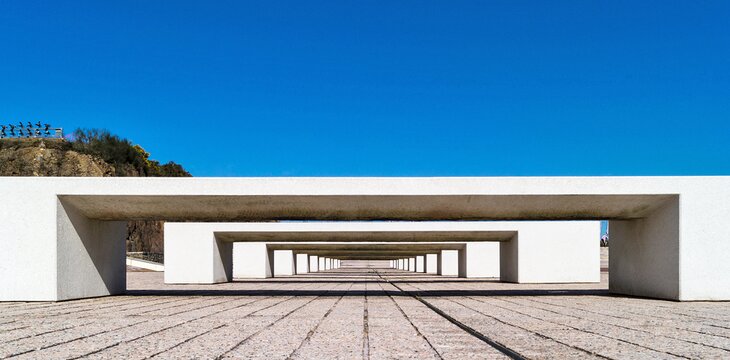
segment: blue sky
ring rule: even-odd
[[[0,1],[0,123],[44,120],[71,130],[78,127],[104,128],[140,144],[158,160],[180,162],[196,176],[406,176],[730,174],[730,2],[544,1],[197,1],[107,1],[24,1]]]

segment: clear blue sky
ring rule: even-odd
[[[157,160],[179,162],[197,176],[384,176],[730,174],[730,1],[381,1],[100,1],[0,1],[0,123],[42,119],[70,130],[79,127],[105,128],[144,146]]]

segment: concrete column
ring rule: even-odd
[[[425,258],[426,258],[425,265],[426,263],[426,273],[431,274],[437,274],[438,272],[438,255],[436,254],[427,254]]]
[[[412,272],[415,272],[416,270],[416,261],[415,257],[411,257],[413,258],[409,258],[409,265],[408,270]]]
[[[309,268],[310,272],[318,272],[319,270],[319,257],[315,255],[310,255],[309,258]]]
[[[331,270],[331,259],[329,258],[325,258],[325,270]]]
[[[458,277],[462,278],[466,278],[467,276],[467,268],[466,249],[463,249],[458,251]]]
[[[421,273],[425,273],[425,256],[416,256],[415,261],[416,259],[415,271]]]
[[[443,259],[442,252],[440,251],[436,254],[437,256],[437,274],[439,275],[443,275]]]
[[[232,274],[234,278],[267,278],[273,276],[272,268],[273,262],[273,253],[267,250],[266,243],[257,243],[241,242],[232,244]],[[166,231],[165,235],[166,239],[168,235]]]
[[[319,264],[318,267],[318,271],[322,271],[326,270],[326,260],[325,258],[320,256],[321,257],[318,257]]]
[[[308,254],[302,253],[298,254],[297,253],[295,259],[296,267],[296,274],[305,274],[309,273],[309,263]]]
[[[500,242],[470,242],[465,244],[465,254],[466,278],[492,278],[500,276]]]
[[[600,246],[595,239],[600,233],[600,221],[547,221],[545,222],[528,222],[520,224],[518,233],[509,241],[500,243],[500,277],[502,281],[521,283],[555,283],[600,282]],[[621,283],[627,284],[632,283],[635,276],[643,276],[642,272],[627,274],[627,268],[636,269],[631,265],[620,266],[617,262],[616,274],[613,269],[609,278],[609,290],[613,292],[639,295],[626,289],[618,290],[615,283],[613,290],[610,286],[612,279],[622,279]],[[619,237],[630,239],[631,235],[626,234],[619,224]],[[657,254],[650,255],[644,252],[644,261],[651,262]],[[657,237],[670,236],[661,229],[655,229]],[[621,258],[622,253],[617,253],[612,242],[612,257]],[[671,297],[645,293],[641,296],[672,298]],[[646,240],[653,236],[654,230],[643,234]],[[619,223],[639,224],[642,220],[633,220]],[[611,227],[611,242],[615,239],[614,227]],[[644,251],[642,247],[627,252],[640,251]],[[645,284],[649,290],[654,282]],[[467,252],[475,246],[467,245]],[[654,211],[655,216],[662,211]],[[635,245],[628,244],[633,249]]]
[[[0,214],[0,234],[17,231],[21,234],[17,243],[9,236],[0,235],[0,241],[3,245],[2,253],[6,253],[12,261],[0,260],[0,302],[15,299],[24,300],[63,300],[99,296],[122,294],[126,291],[126,269],[125,254],[126,222],[90,220],[71,206],[64,205],[61,201],[37,202],[21,187],[10,190],[19,193],[22,198],[19,202],[9,202],[3,193]],[[201,276],[180,270],[181,280],[189,278],[196,283],[207,283],[228,281],[230,262],[229,243],[219,243],[209,237],[204,245],[200,245],[210,257],[206,265],[199,265],[199,270],[206,266],[205,274]],[[53,205],[52,215],[57,221],[56,226],[49,226],[47,222],[51,217],[40,219],[34,217],[49,214],[41,210],[42,204]],[[44,239],[32,235],[34,231],[40,231],[45,235],[52,234],[55,238],[51,246],[43,247]],[[191,239],[181,236],[181,243],[176,248],[176,253],[181,253],[185,243],[189,244]],[[52,265],[43,261],[49,253],[53,253]],[[29,249],[28,257],[18,256],[24,252],[19,249]],[[32,209],[29,213],[23,214],[22,208],[28,206]],[[23,296],[14,296],[14,290],[20,290]],[[10,270],[17,272],[18,276],[9,275]],[[7,279],[13,285],[5,286]],[[9,223],[2,220],[11,219]]]
[[[274,253],[274,276],[289,276],[294,275],[295,269],[294,259],[294,255],[292,250],[275,250]]]
[[[459,276],[459,250],[441,250],[441,275],[448,276]]]

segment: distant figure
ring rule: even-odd
[[[609,237],[608,233],[601,235],[600,246],[604,247],[608,246],[609,241]]]

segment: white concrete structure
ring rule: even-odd
[[[442,250],[441,255],[440,270],[439,275],[450,276],[460,276],[464,277],[464,273],[460,274],[459,257],[459,250]]]
[[[125,220],[253,221],[286,219],[317,220],[538,220],[610,219],[612,230],[609,290],[614,293],[679,300],[730,300],[730,242],[724,240],[730,212],[730,177],[533,177],[511,178],[90,178],[0,177],[0,235],[5,249],[0,254],[0,300],[62,300],[123,293],[126,287],[124,246]],[[231,251],[225,240],[216,238],[198,249],[217,256]],[[208,277],[228,277],[231,268],[210,259]],[[510,246],[502,246],[501,252],[516,252],[527,248],[521,238]],[[510,268],[506,273],[503,260],[501,275],[515,276]]]
[[[560,250],[567,251],[567,255],[574,255],[585,266],[583,269],[569,269],[570,274],[555,274],[561,267],[551,266],[543,260],[535,263],[536,266],[547,265],[548,269],[541,269],[535,272],[526,273],[535,267],[523,266],[522,279],[518,277],[517,282],[558,282],[562,279],[571,282],[580,270],[585,274],[598,275],[592,263],[584,260],[594,255],[589,241],[581,241],[595,229],[587,228],[585,233],[581,233],[565,246],[559,246]],[[466,278],[500,277],[500,260],[502,256],[500,252],[500,242],[471,242],[466,244],[465,255]],[[589,276],[583,280],[601,280],[598,278]],[[556,257],[565,261],[571,260],[564,256]],[[524,263],[525,259],[521,256],[518,261]],[[538,249],[539,243],[531,246]],[[506,268],[512,264],[504,264]],[[505,259],[510,258],[505,253]],[[539,278],[540,274],[545,277]],[[518,237],[522,234],[518,232]]]
[[[295,263],[293,251],[289,250],[274,250],[274,276],[290,276],[294,275],[295,271]]]
[[[308,254],[304,253],[299,253],[295,255],[296,274],[305,274],[309,273],[309,258]]]
[[[438,263],[440,256],[434,253],[430,253],[426,255],[426,273],[429,274],[437,274],[438,272]]]
[[[319,262],[318,271],[322,271],[326,270],[326,259],[323,257],[319,257]]]
[[[421,255],[419,255],[415,257],[415,271],[420,273],[424,273],[425,271],[425,256]]]
[[[309,267],[309,271],[312,272],[318,272],[319,270],[319,257],[316,255],[310,255],[309,258],[310,263]]]
[[[277,243],[263,243],[276,248],[262,248],[256,251],[250,250],[250,256],[261,257],[275,250],[293,249],[319,255],[325,261],[319,269],[335,269],[339,260],[329,256],[342,256],[344,251],[366,251],[370,256],[391,257],[400,251],[405,255],[414,254],[403,260],[402,270],[423,272],[425,268],[418,266],[417,261],[419,255],[422,262],[429,248],[443,250],[447,246],[421,242],[436,239],[467,242],[448,250],[458,250],[456,259],[446,258],[447,263],[443,268],[443,274],[464,277],[497,277],[504,281],[525,283],[596,282],[600,280],[599,269],[600,265],[598,244],[592,241],[599,232],[599,223],[594,221],[522,222],[420,222],[416,223],[400,222],[391,222],[383,224],[354,222],[346,223],[239,223],[168,223],[168,226],[179,226],[192,228],[188,231],[176,231],[175,234],[196,234],[204,230],[216,234],[216,241],[245,242],[265,239],[279,241],[323,236],[334,242],[309,245],[293,241],[289,245]],[[355,240],[383,238],[383,233],[392,237],[392,229],[402,229],[401,236],[415,241],[416,247],[405,243],[372,243],[383,249],[389,244],[398,244],[397,248],[389,246],[384,254]],[[268,267],[272,265],[253,258],[249,260],[240,259],[234,262],[234,277],[264,277],[265,270],[243,273],[239,272],[235,263],[250,263]],[[286,258],[286,270],[275,270],[273,275],[289,275],[289,258]],[[174,239],[170,241],[198,241],[196,235],[181,239]],[[234,247],[234,256],[242,256],[236,249],[238,242]],[[175,252],[171,249],[166,256],[174,257]],[[178,283],[189,283],[177,276]],[[277,268],[278,260],[274,260],[273,266]],[[444,229],[451,230],[449,235]],[[182,252],[186,246],[180,246]]]

